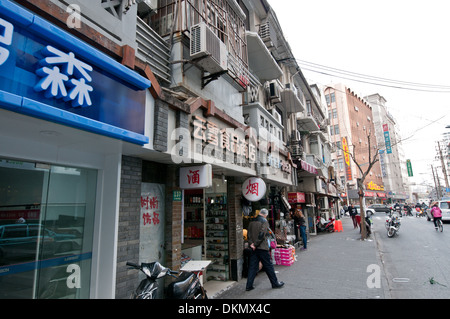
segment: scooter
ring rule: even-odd
[[[141,282],[132,296],[133,299],[157,299],[159,286],[157,282],[157,279],[165,277],[167,275],[176,278],[176,281],[170,283],[167,288],[166,295],[167,299],[208,299],[206,292],[200,282],[199,274],[192,272],[177,272],[163,266],[158,262],[146,263],[139,265],[129,262],[127,262],[127,266],[141,271],[147,276]]]
[[[328,221],[322,224],[320,220],[321,219],[317,219],[316,227],[318,232],[326,232],[326,231],[330,232],[334,232],[334,223],[335,219],[331,219]]]
[[[390,238],[394,237],[397,232],[398,234],[399,228],[400,230],[401,222],[399,216],[395,213],[392,213],[386,221],[387,236]]]

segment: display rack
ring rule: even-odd
[[[217,280],[224,281],[229,280],[229,246],[227,208],[227,197],[225,193],[210,193],[205,195],[206,203],[205,229],[206,235],[206,259],[211,260],[211,263],[207,270],[207,280]]]
[[[202,256],[204,252],[204,208],[203,193],[196,193],[186,192],[184,206],[184,242],[182,246],[183,252],[191,258],[198,260],[202,259]]]

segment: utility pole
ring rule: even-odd
[[[437,141],[438,145],[439,156],[441,161],[442,171],[443,173],[446,186],[446,188],[449,188],[449,183],[447,174],[445,165],[444,158],[442,153],[442,149],[441,149],[439,141],[438,142]]]
[[[433,177],[434,182],[436,191],[436,195],[438,198],[439,199],[441,198],[440,193],[440,189],[438,187],[439,180],[437,183],[436,180],[437,175],[436,177],[435,175],[433,165],[431,165],[431,166]]]

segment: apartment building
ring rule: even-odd
[[[337,212],[338,190],[332,161],[323,94],[318,88],[307,83],[283,34],[275,14],[267,1],[231,0],[208,1],[170,0],[134,2],[73,0],[70,5],[58,0],[0,0],[0,22],[4,35],[0,39],[0,172],[0,224],[2,238],[19,236],[31,240],[24,254],[2,253],[0,298],[128,298],[139,281],[139,274],[128,270],[125,262],[160,262],[173,269],[181,269],[187,260],[213,260],[204,275],[205,282],[227,282],[241,280],[243,263],[243,231],[250,216],[263,207],[269,208],[271,225],[282,241],[286,238],[289,207],[301,206],[307,214],[312,234],[317,215]]]
[[[364,173],[378,151],[378,144],[376,139],[374,122],[372,108],[366,100],[357,94],[350,88],[342,84],[335,84],[325,88],[324,92],[328,109],[330,121],[330,132],[332,141],[335,148],[336,152],[333,156],[335,168],[337,176],[345,186],[346,190],[342,197],[347,199],[347,203],[358,203],[357,179],[362,177],[361,169]],[[382,178],[381,167],[378,161],[372,168],[364,181],[366,203],[380,202],[386,199],[386,193]]]
[[[387,198],[389,203],[398,202],[404,202],[412,198],[410,188],[407,170],[406,159],[403,151],[401,138],[394,117],[388,111],[386,105],[386,99],[382,96],[378,94],[374,94],[364,97],[372,107],[376,135],[380,151],[380,160],[381,170]]]

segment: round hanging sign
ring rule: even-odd
[[[252,177],[250,178],[249,178],[243,183],[242,188],[242,193],[243,195],[248,201],[253,202],[259,201],[265,194],[266,192],[266,185],[264,181],[260,178],[256,177]]]

